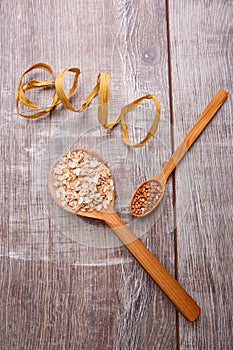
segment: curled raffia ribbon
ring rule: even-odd
[[[74,112],[82,112],[86,110],[93,99],[99,93],[98,117],[99,121],[104,128],[111,129],[118,124],[121,123],[122,129],[122,136],[125,143],[127,145],[135,148],[144,146],[149,139],[153,136],[157,129],[160,118],[160,103],[157,97],[153,94],[147,94],[140,97],[122,107],[119,114],[115,120],[107,124],[108,116],[108,98],[109,92],[110,76],[108,72],[99,72],[96,84],[89,94],[86,96],[78,110],[74,108],[69,101],[69,97],[73,94],[77,86],[80,69],[75,67],[63,70],[59,73],[56,79],[55,78],[52,68],[48,65],[44,63],[36,63],[26,70],[20,77],[18,84],[16,95],[16,108],[19,115],[26,118],[38,118],[52,111],[58,105],[62,103],[65,107]],[[145,137],[138,143],[133,145],[129,142],[127,125],[125,119],[127,113],[137,107],[144,99],[153,99],[155,106],[155,114],[153,122]],[[26,96],[25,91],[38,88],[45,88],[47,87],[54,87],[55,91],[53,95],[51,105],[46,107],[41,107],[29,100]],[[26,74],[37,68],[46,70],[51,76],[51,80],[31,80],[21,85]],[[69,91],[66,94],[63,87],[63,80],[66,73],[70,72],[74,74],[73,84]],[[21,104],[36,111],[34,114],[26,114],[19,111],[19,104]]]

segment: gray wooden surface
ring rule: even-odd
[[[0,312],[0,348],[4,350],[23,349],[112,349],[116,350],[157,349],[232,349],[232,343],[232,169],[232,2],[227,0],[133,1],[73,1],[52,1],[1,0],[1,157],[0,194],[1,198],[0,283],[1,287]],[[112,79],[111,102],[121,105],[148,92],[153,92],[160,98],[162,110],[161,117],[166,124],[166,147],[161,147],[153,160],[161,166],[188,131],[211,98],[220,87],[230,91],[228,99],[169,180],[162,214],[141,238],[147,246],[201,306],[202,312],[198,320],[191,324],[181,317],[158,288],[121,245],[106,248],[80,243],[61,232],[46,211],[44,188],[46,184],[40,171],[46,172],[49,147],[54,130],[62,130],[67,121],[75,119],[74,115],[60,107],[49,116],[33,121],[18,117],[15,108],[15,92],[19,75],[32,64],[40,61],[49,63],[57,74],[62,69],[73,66],[79,66],[83,74],[79,88],[79,97],[72,100],[76,106],[93,85],[99,70],[109,70]],[[140,165],[147,170],[142,174],[152,175],[153,165],[146,161]],[[136,161],[146,153],[140,150],[128,154]],[[105,230],[100,224],[84,223],[94,231]],[[39,96],[46,103],[47,94]]]

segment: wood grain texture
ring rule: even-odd
[[[183,201],[185,196],[190,196],[190,207],[183,221],[178,224],[177,231],[177,240],[179,275],[179,279],[200,304],[202,311],[199,322],[189,328],[180,318],[179,324],[180,340],[180,349],[230,349],[233,343],[232,334],[232,197],[231,187],[233,182],[232,171],[232,75],[231,64],[232,60],[230,47],[232,38],[232,4],[228,1],[214,1],[209,2],[193,1],[169,1],[171,55],[173,110],[173,118],[176,126],[184,136],[209,100],[220,87],[229,91],[229,97],[220,110],[182,161],[176,171],[176,201]],[[189,194],[182,190],[182,183],[185,176],[189,178],[190,188]],[[175,141],[175,147],[179,144]]]
[[[71,100],[75,106],[80,105],[80,99],[92,88],[99,70],[109,70],[111,74],[111,102],[121,105],[145,93],[155,91],[163,107],[162,112],[169,122],[166,11],[165,3],[158,1],[148,1],[146,7],[142,3],[130,1],[67,1],[64,6],[62,1],[35,2],[22,0],[16,4],[10,0],[1,3],[2,29],[2,47],[1,114],[2,118],[1,143],[1,156],[6,166],[1,168],[2,223],[1,242],[1,348],[6,349],[151,349],[155,345],[164,349],[175,348],[177,343],[176,328],[176,314],[173,307],[124,247],[102,249],[78,244],[61,233],[49,219],[44,207],[42,196],[44,183],[40,180],[40,169],[47,168],[43,158],[54,129],[62,126],[66,117],[72,118],[72,113],[61,108],[47,117],[35,121],[25,120],[18,117],[15,110],[15,91],[20,73],[35,62],[42,61],[51,65],[56,73],[68,67],[77,66],[81,68],[81,75],[77,101]],[[167,219],[173,219],[172,196],[170,190],[166,204],[165,219],[160,219],[142,239],[170,272],[174,275],[174,235],[168,231]],[[167,154],[162,150],[159,155],[160,166],[167,159]],[[148,176],[152,170],[145,163],[140,165]],[[49,94],[40,94],[40,102],[46,104]],[[151,120],[141,120],[141,127],[148,128]],[[90,255],[93,263],[89,262]]]
[[[167,196],[162,215],[142,240],[168,270],[172,274],[179,277],[179,281],[202,307],[202,316],[192,325],[178,318],[172,306],[124,247],[100,248],[80,244],[60,232],[48,217],[42,197],[45,185],[40,178],[40,171],[47,169],[44,156],[54,130],[63,126],[66,118],[72,119],[72,113],[61,108],[47,117],[35,121],[25,120],[15,114],[15,91],[20,74],[33,63],[40,61],[50,64],[56,73],[71,66],[78,66],[81,70],[80,85],[72,103],[78,106],[82,97],[92,88],[99,70],[109,70],[111,74],[111,101],[121,105],[148,92],[155,92],[161,102],[162,118],[169,123],[170,113],[180,134],[184,136],[212,96],[220,87],[231,92],[230,63],[230,45],[232,6],[230,1],[145,1],[73,1],[25,1],[1,0],[1,151],[0,186],[1,208],[0,255],[1,312],[0,317],[0,347],[5,350],[24,349],[119,349],[124,350],[147,349],[229,349],[232,342],[231,308],[232,294],[231,259],[232,195],[228,185],[232,179],[232,124],[232,95],[220,111],[218,118],[213,120],[191,151],[180,164],[174,181],[168,181]],[[169,138],[167,148],[159,147],[155,157],[160,169],[172,151]],[[189,197],[189,211],[182,221],[178,221],[179,211]],[[139,165],[148,177],[153,175],[152,169],[146,162],[146,158]],[[135,162],[152,149],[152,140],[146,150],[139,150],[134,157]],[[142,129],[136,137],[140,138],[151,121],[146,118],[140,120]],[[42,93],[38,102],[46,104],[49,94]],[[169,231],[169,222],[177,221],[177,230]],[[191,189],[188,194],[184,190],[185,180]],[[175,147],[183,140],[174,136]],[[164,141],[163,133],[161,128],[157,137]],[[176,217],[172,216],[176,198]],[[171,76],[168,59],[171,64]],[[168,135],[172,128],[168,127]]]

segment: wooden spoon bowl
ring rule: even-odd
[[[133,216],[138,217],[147,215],[153,211],[159,204],[163,198],[164,195],[166,182],[162,172],[142,182],[135,191],[132,197],[130,204],[130,211]]]
[[[66,155],[68,152],[66,152],[57,159],[51,167],[49,173],[48,180],[48,184],[49,190],[53,198],[57,203],[60,206],[71,213],[85,217],[86,217],[103,220],[103,215],[106,215],[114,212],[114,208],[115,192],[113,188],[111,191],[112,195],[112,199],[110,203],[107,208],[107,209],[102,208],[101,211],[94,210],[91,212],[87,212],[89,211],[84,212],[80,210],[74,210],[71,206],[67,205],[64,207],[62,204],[62,200],[58,198],[57,199],[56,193],[57,189],[54,185],[54,170],[56,167]],[[105,161],[96,153],[90,150],[89,150],[81,148],[79,149],[73,149],[69,151],[69,152],[73,152],[77,153],[81,151],[86,153],[93,157],[93,159],[97,159],[100,162],[106,166]]]
[[[114,189],[111,190],[112,195],[112,199],[107,208],[103,208],[99,211],[95,209],[91,212],[79,210],[75,210],[69,205],[63,205],[62,199],[58,198],[56,194],[57,189],[54,184],[54,173],[57,166],[67,154],[67,153],[57,159],[50,169],[48,180],[49,189],[53,198],[57,203],[60,206],[64,209],[74,214],[86,217],[98,219],[105,221],[114,231],[129,251],[141,265],[154,281],[170,300],[181,314],[190,322],[195,320],[198,316],[200,312],[200,308],[195,302],[165,268],[161,264],[155,257],[129,229],[120,218],[114,209],[114,197],[115,199]],[[69,152],[85,152],[98,161],[104,164],[103,159],[97,154],[91,151],[84,149],[76,149]]]

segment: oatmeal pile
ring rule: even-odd
[[[80,150],[76,151],[70,151],[55,165],[53,173],[53,183],[56,189],[55,193],[57,198],[63,207],[69,206],[73,211],[91,212],[95,210],[99,211],[103,209],[107,209],[110,203],[113,199],[113,194],[114,188],[112,176],[109,169],[101,162],[85,151]]]

